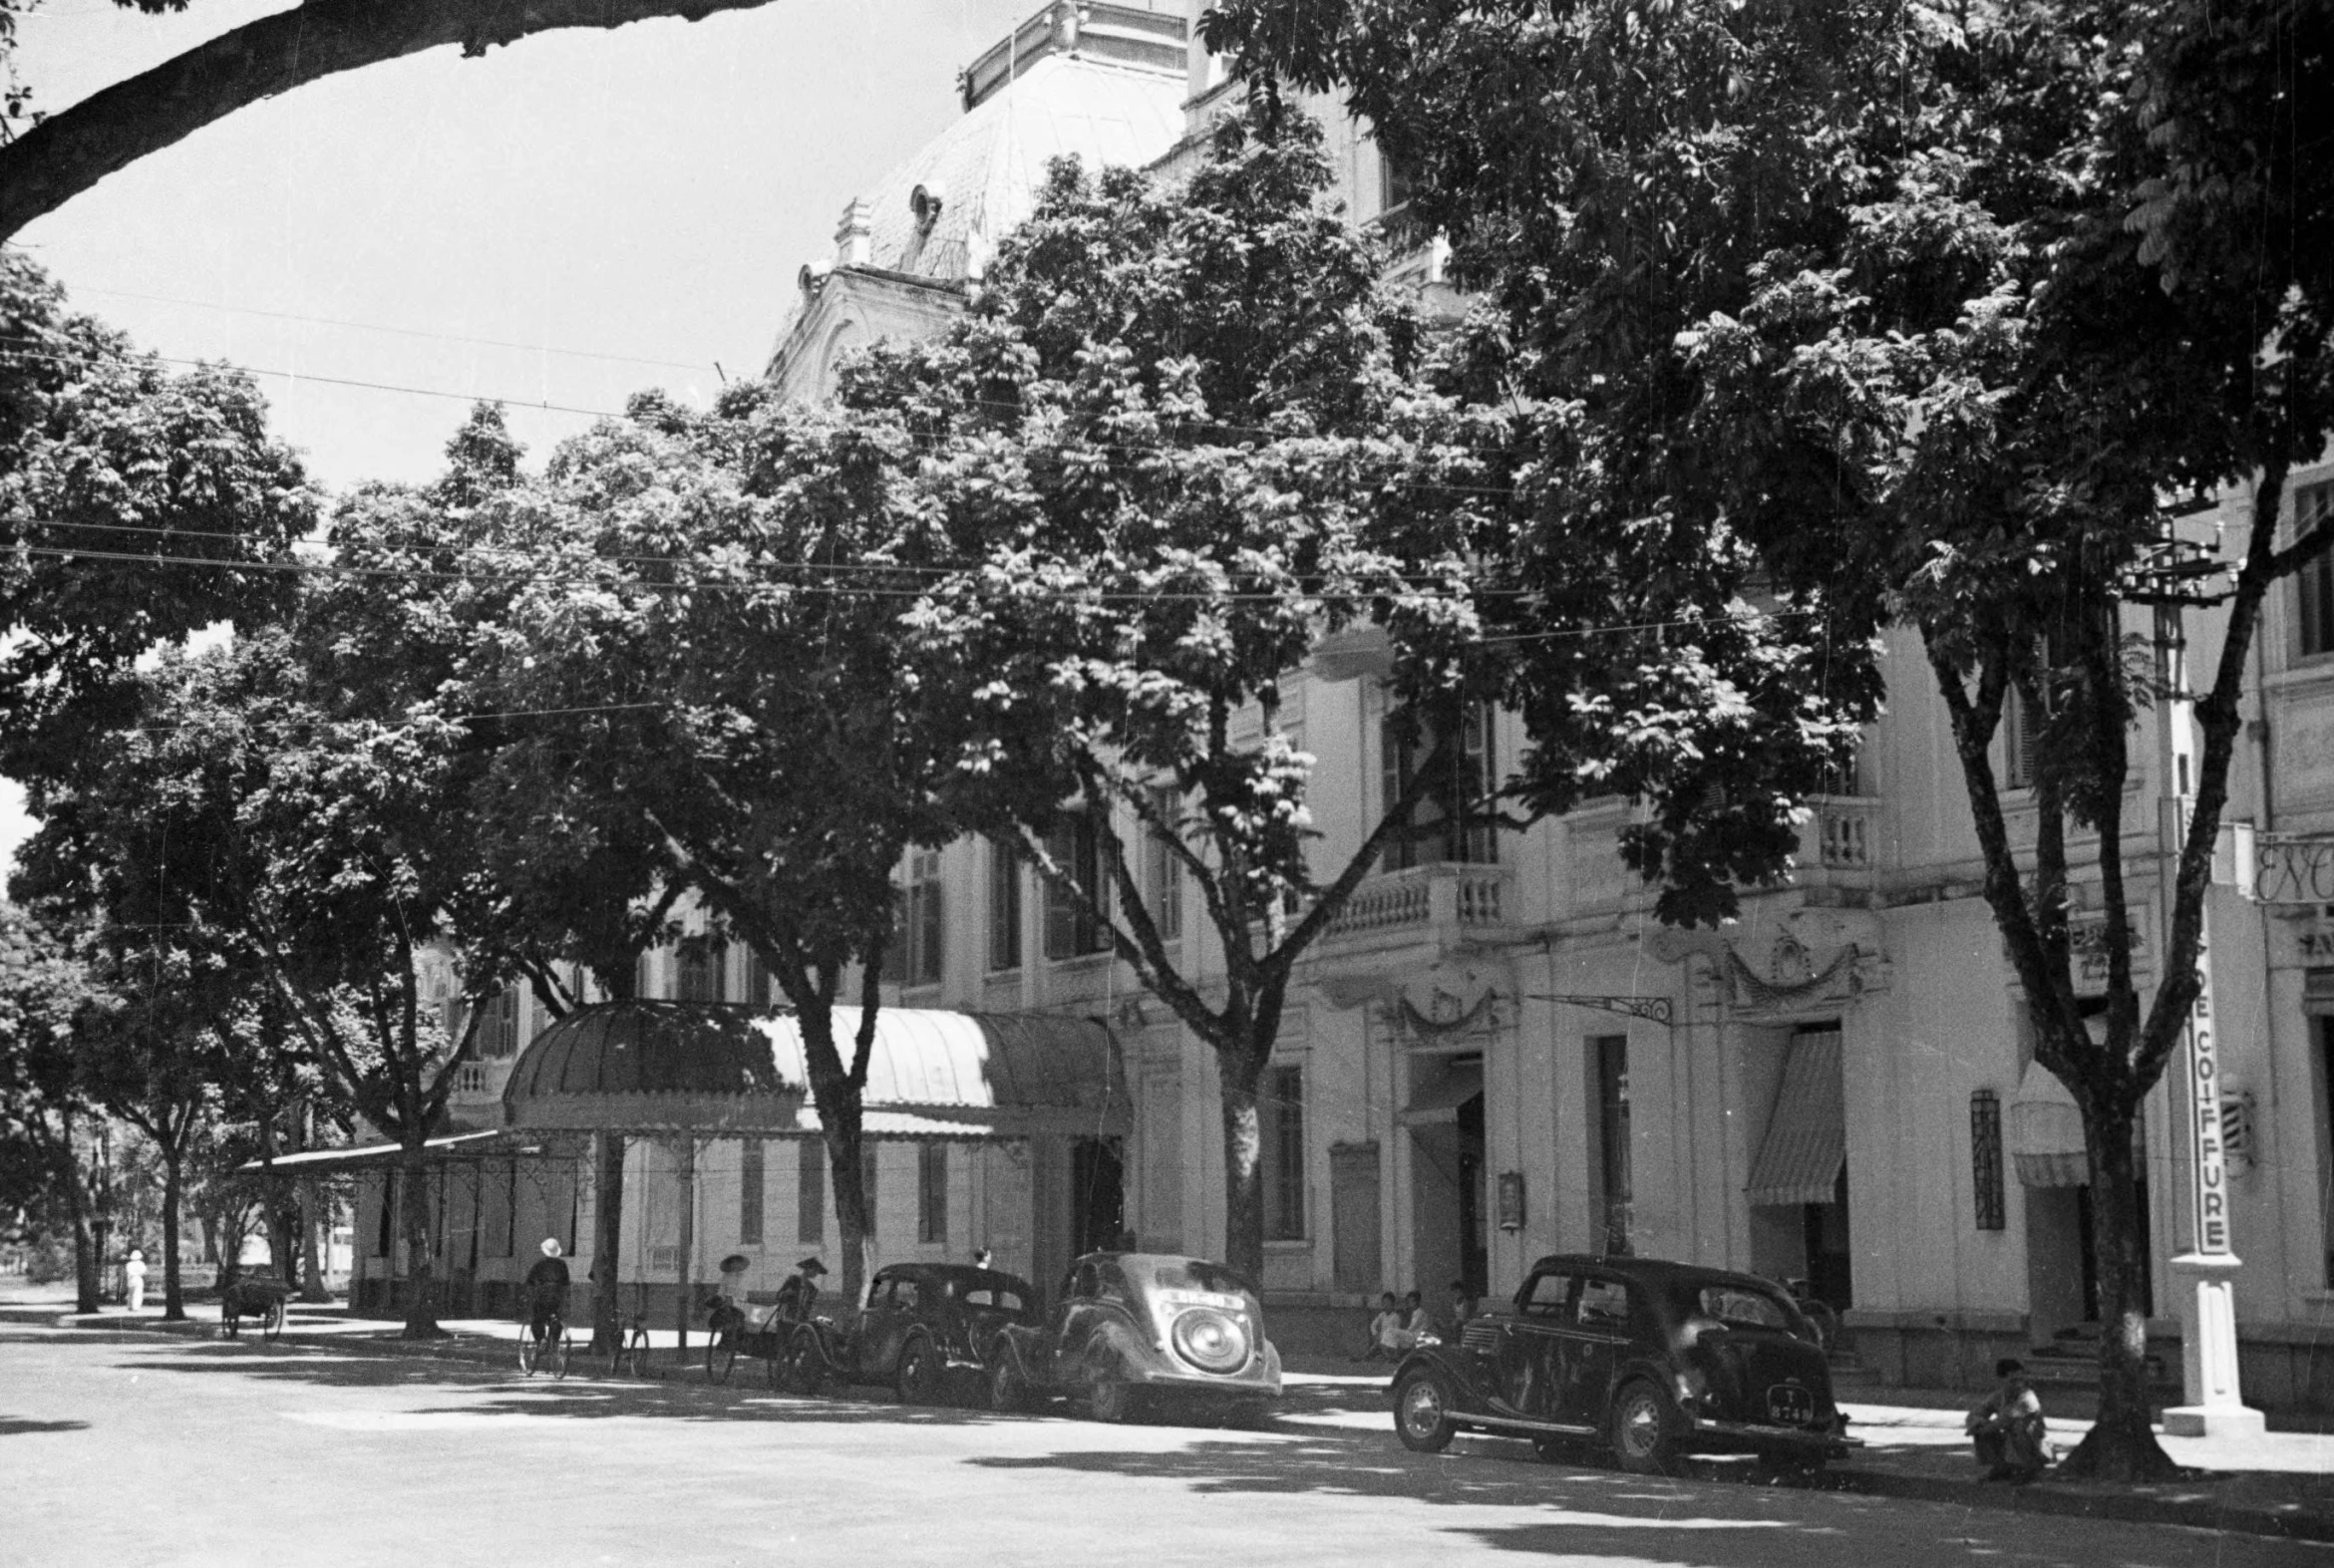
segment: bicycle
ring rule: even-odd
[[[650,1341],[645,1325],[645,1288],[636,1285],[634,1309],[618,1329],[610,1367],[611,1376],[633,1376],[645,1379],[650,1377]]]
[[[539,1334],[530,1321],[520,1337],[518,1363],[523,1376],[531,1376],[539,1367],[549,1371],[555,1379],[564,1379],[569,1369],[572,1344],[561,1315],[555,1311],[548,1314]]]

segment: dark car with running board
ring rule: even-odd
[[[1606,1446],[1626,1469],[1662,1473],[1685,1451],[1748,1451],[1786,1466],[1814,1468],[1856,1447],[1834,1401],[1829,1360],[1814,1326],[1784,1290],[1755,1276],[1660,1260],[1555,1254],[1535,1261],[1513,1298],[1464,1325],[1458,1344],[1422,1344],[1399,1364],[1392,1385],[1395,1425],[1403,1443],[1417,1451],[1439,1451],[1462,1429],[1527,1437],[1550,1459],[1585,1445]]]

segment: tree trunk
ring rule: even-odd
[[[86,1196],[82,1188],[80,1172],[77,1163],[68,1166],[68,1199],[74,1240],[77,1313],[94,1315],[99,1309],[100,1285],[97,1249],[90,1222]]]
[[[596,1134],[594,1233],[593,1260],[590,1276],[593,1286],[593,1336],[591,1349],[597,1354],[612,1355],[618,1349],[620,1329],[619,1275],[624,1179],[625,1140],[619,1132],[603,1131]]]
[[[862,1147],[857,1092],[853,1088],[848,1095],[849,1113],[831,1116],[824,1098],[819,1107],[825,1131],[837,1218],[841,1284],[846,1310],[856,1309],[873,1264],[871,1228],[867,1211],[867,1196],[862,1176]]]
[[[436,1279],[430,1244],[428,1165],[418,1137],[403,1148],[399,1171],[400,1226],[406,1242],[409,1296],[402,1337],[409,1340],[441,1338],[445,1333],[436,1319]]]
[[[2079,1093],[2090,1166],[2096,1266],[2103,1332],[2100,1353],[2100,1401],[2094,1426],[2065,1462],[2067,1473],[2121,1481],[2163,1479],[2178,1472],[2152,1432],[2153,1408],[2147,1372],[2147,1331],[2142,1286],[2149,1240],[2140,1227],[2132,1114],[2098,1097]]]
[[[1262,1070],[1261,1059],[1249,1050],[1219,1050],[1225,1178],[1225,1263],[1259,1291],[1263,1289],[1263,1248],[1264,1216],[1261,1169],[1261,1126],[1256,1093]]]
[[[318,1238],[319,1225],[324,1222],[320,1216],[316,1181],[311,1178],[300,1180],[297,1185],[299,1228],[301,1301],[308,1303],[325,1303],[332,1299],[325,1283]]]
[[[180,1222],[182,1202],[182,1150],[167,1146],[161,1150],[164,1162],[163,1231],[165,1323],[185,1321],[181,1273]]]

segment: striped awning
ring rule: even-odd
[[[1845,1155],[1840,1034],[1836,1029],[1796,1035],[1787,1050],[1779,1092],[1766,1134],[1752,1166],[1748,1195],[1752,1205],[1791,1205],[1834,1202]]]
[[[2021,1184],[2029,1188],[2051,1188],[2089,1185],[2090,1174],[2080,1110],[2073,1103],[2062,1099],[2036,1098],[2017,1100],[2009,1106],[2008,1129],[2011,1158]]]

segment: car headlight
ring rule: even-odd
[[[1169,1339],[1175,1353],[1188,1364],[1204,1372],[1222,1375],[1237,1372],[1247,1364],[1251,1350],[1250,1334],[1242,1320],[1213,1307],[1191,1307],[1179,1312],[1170,1323]]]

